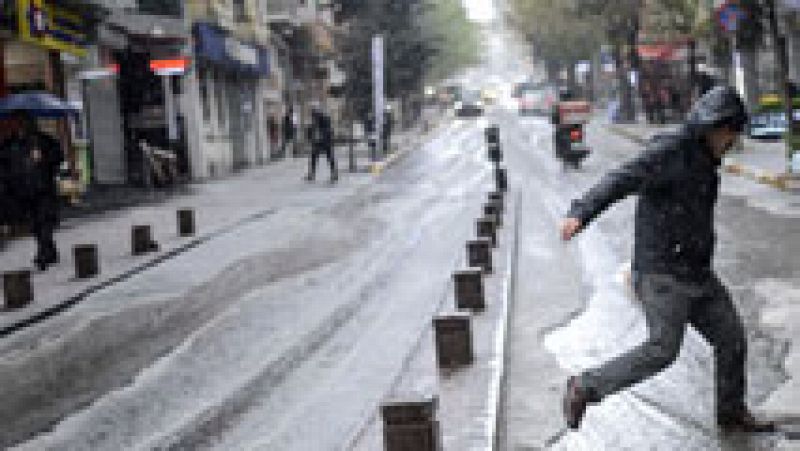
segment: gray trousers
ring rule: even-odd
[[[648,332],[648,337],[644,343],[598,367],[587,371],[582,375],[583,383],[595,393],[597,401],[657,374],[671,365],[676,359],[679,353],[687,324],[691,324],[713,347],[716,365],[716,394],[718,419],[734,417],[745,409],[746,363],[747,342],[743,324],[728,292],[716,275],[710,274],[703,282],[691,283],[680,281],[671,276],[647,274],[635,277],[635,290],[644,310]]]

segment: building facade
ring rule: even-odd
[[[269,31],[263,21],[256,1],[197,1],[187,3],[187,20],[192,36],[192,68],[184,77],[184,94],[181,100],[183,108],[190,113],[186,121],[191,158],[191,173],[196,178],[218,177],[257,164],[268,162],[270,151],[269,129],[264,99],[272,80],[272,51],[269,45]]]
[[[103,11],[90,2],[47,0],[7,0],[0,2],[0,96],[29,91],[46,91],[72,102],[80,108],[82,101],[77,75],[84,67],[89,51],[93,28]],[[65,169],[74,174],[79,173],[83,165],[84,154],[75,144],[82,136],[82,117],[75,120],[41,121],[40,127],[60,140],[67,161]],[[8,128],[0,127],[0,136]]]

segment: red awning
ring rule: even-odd
[[[672,43],[668,44],[640,44],[638,47],[638,54],[641,59],[647,60],[676,61],[686,59],[688,55],[688,50],[685,44],[681,43]]]

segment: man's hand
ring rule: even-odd
[[[580,230],[582,226],[581,221],[576,218],[566,218],[562,223],[560,228],[561,236],[564,241],[570,241]]]

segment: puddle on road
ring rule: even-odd
[[[712,350],[691,327],[686,334],[680,356],[672,366],[660,374],[630,389],[609,397],[603,403],[589,407],[582,427],[579,431],[569,432],[552,445],[550,449],[570,451],[633,450],[763,450],[774,449],[778,440],[775,436],[736,437],[720,438],[715,425]],[[573,374],[597,365],[642,342],[647,337],[644,316],[619,272],[610,271],[602,272],[604,268],[614,268],[612,253],[609,249],[587,248],[588,243],[598,241],[586,239],[582,244],[584,254],[593,256],[585,262],[586,271],[594,288],[585,311],[567,325],[550,333],[545,339],[545,348],[555,356],[562,368]]]
[[[567,434],[551,449],[575,451],[585,450],[589,451],[633,449],[668,450],[758,450],[773,449],[778,438],[772,436],[719,438],[714,423],[713,376],[711,349],[694,330],[690,329],[685,338],[683,349],[677,361],[663,373],[619,394],[607,398],[603,403],[589,408],[582,429]],[[545,347],[556,356],[561,366],[573,373],[601,363],[641,342],[645,337],[646,330],[643,315],[620,281],[610,276],[595,291],[585,312],[571,323],[546,337]]]

